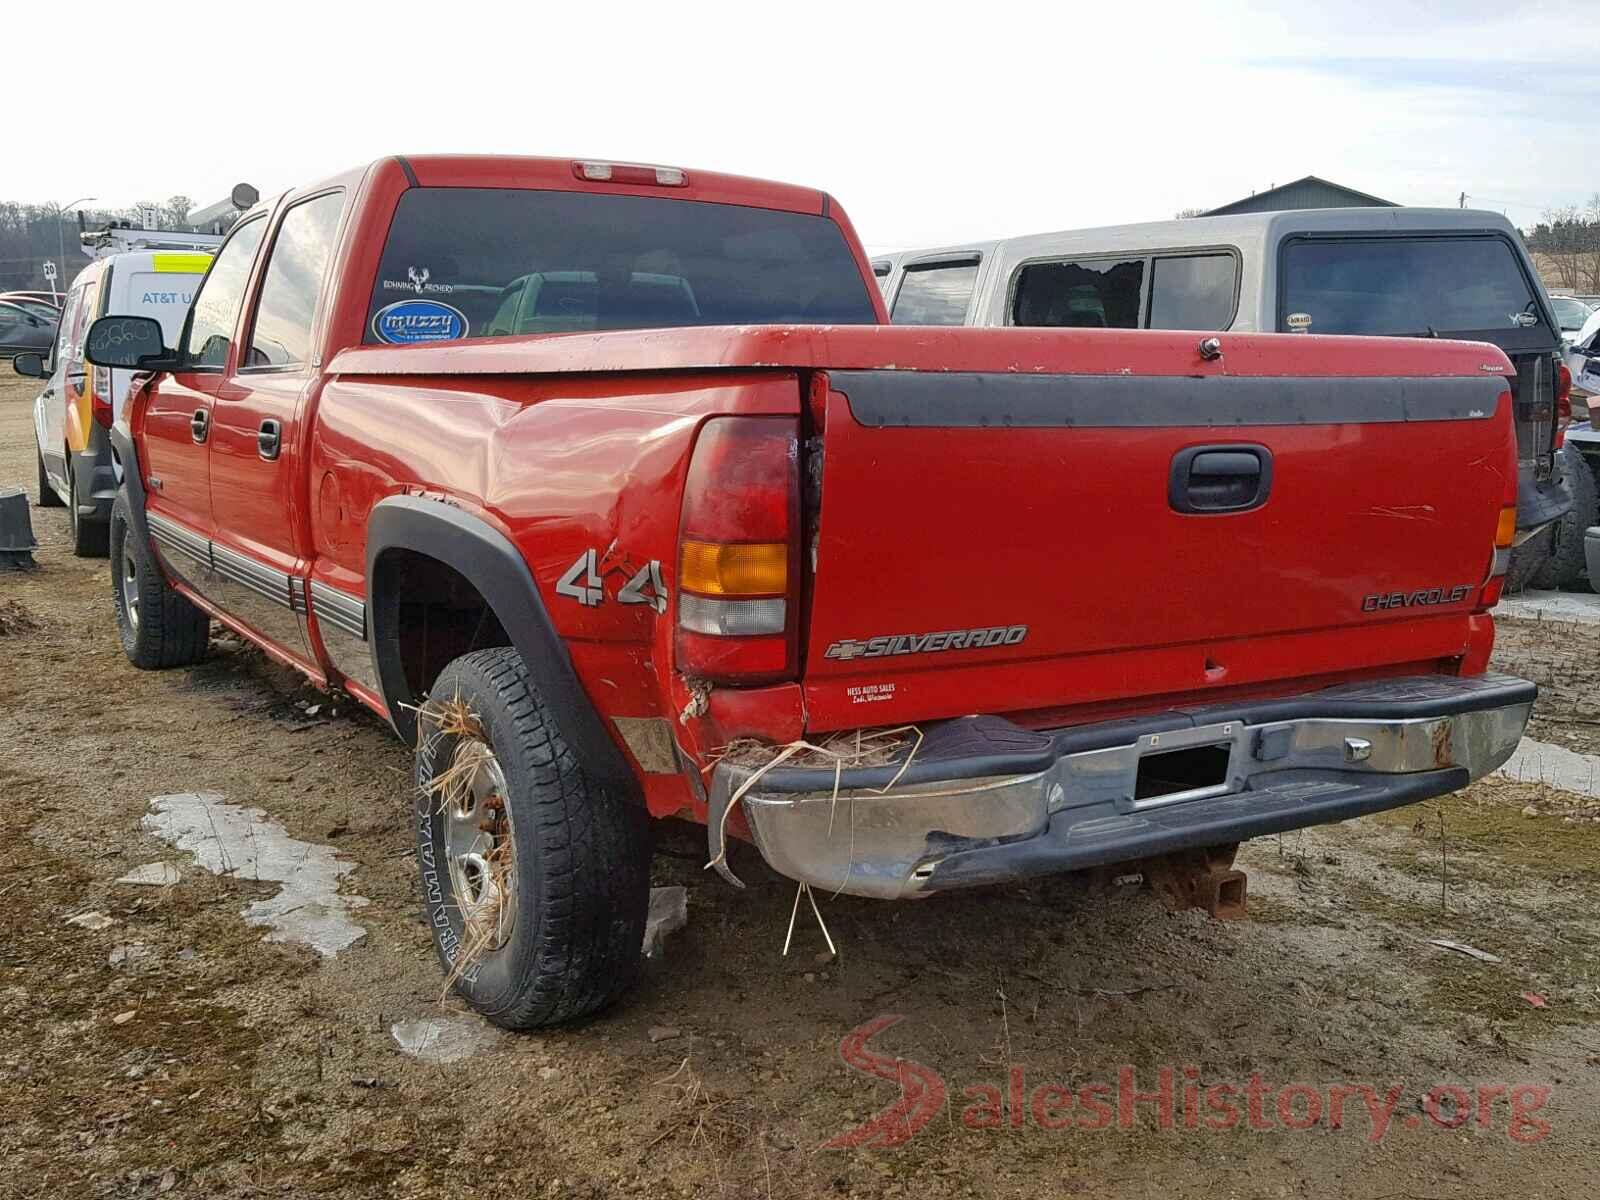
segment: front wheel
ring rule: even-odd
[[[169,585],[161,573],[150,548],[132,525],[127,497],[121,493],[114,502],[109,530],[111,577],[114,607],[121,643],[130,662],[141,669],[158,669],[195,664],[205,658],[210,622],[205,613]]]
[[[605,1008],[630,988],[639,970],[649,890],[649,829],[643,804],[595,784],[568,746],[515,649],[504,647],[473,651],[444,668],[419,716],[419,742],[416,754],[416,821],[425,917],[450,986],[489,1021],[513,1030],[568,1022]]]

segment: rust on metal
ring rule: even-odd
[[[1199,907],[1216,920],[1238,919],[1247,915],[1247,874],[1232,866],[1237,849],[1237,843],[1197,850],[1177,852],[1142,861],[1138,866],[1165,903],[1175,910]],[[1126,871],[1132,869],[1128,864],[1119,869]]]

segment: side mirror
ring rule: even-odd
[[[84,346],[84,356],[92,365],[150,371],[173,370],[177,365],[177,354],[164,348],[161,324],[152,318],[135,316],[109,316],[97,319],[90,327]]]
[[[43,356],[37,353],[19,353],[13,359],[13,368],[18,375],[35,378],[46,378],[48,374],[45,370]]]

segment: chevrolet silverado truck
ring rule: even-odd
[[[146,317],[102,317],[87,337],[90,362],[144,372],[112,434],[124,472],[110,536],[114,610],[124,650],[138,668],[175,667],[200,660],[215,621],[322,685],[353,695],[416,747],[414,822],[425,916],[449,982],[492,1022],[530,1028],[595,1012],[636,977],[648,899],[651,818],[681,815],[707,823],[707,858],[729,872],[725,837],[753,844],[778,873],[819,890],[903,898],[1105,864],[1196,857],[1224,869],[1240,839],[1397,807],[1456,790],[1499,765],[1517,744],[1535,695],[1532,684],[1487,671],[1497,601],[1517,523],[1512,364],[1495,346],[1442,340],[1142,331],[893,328],[846,215],[826,193],[696,171],[608,162],[470,157],[390,157],[257,206],[220,246],[174,349]]]

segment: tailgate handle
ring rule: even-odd
[[[1169,501],[1173,509],[1182,513],[1238,513],[1260,507],[1267,500],[1272,480],[1272,456],[1267,447],[1247,444],[1187,447],[1174,457],[1169,482]]]

